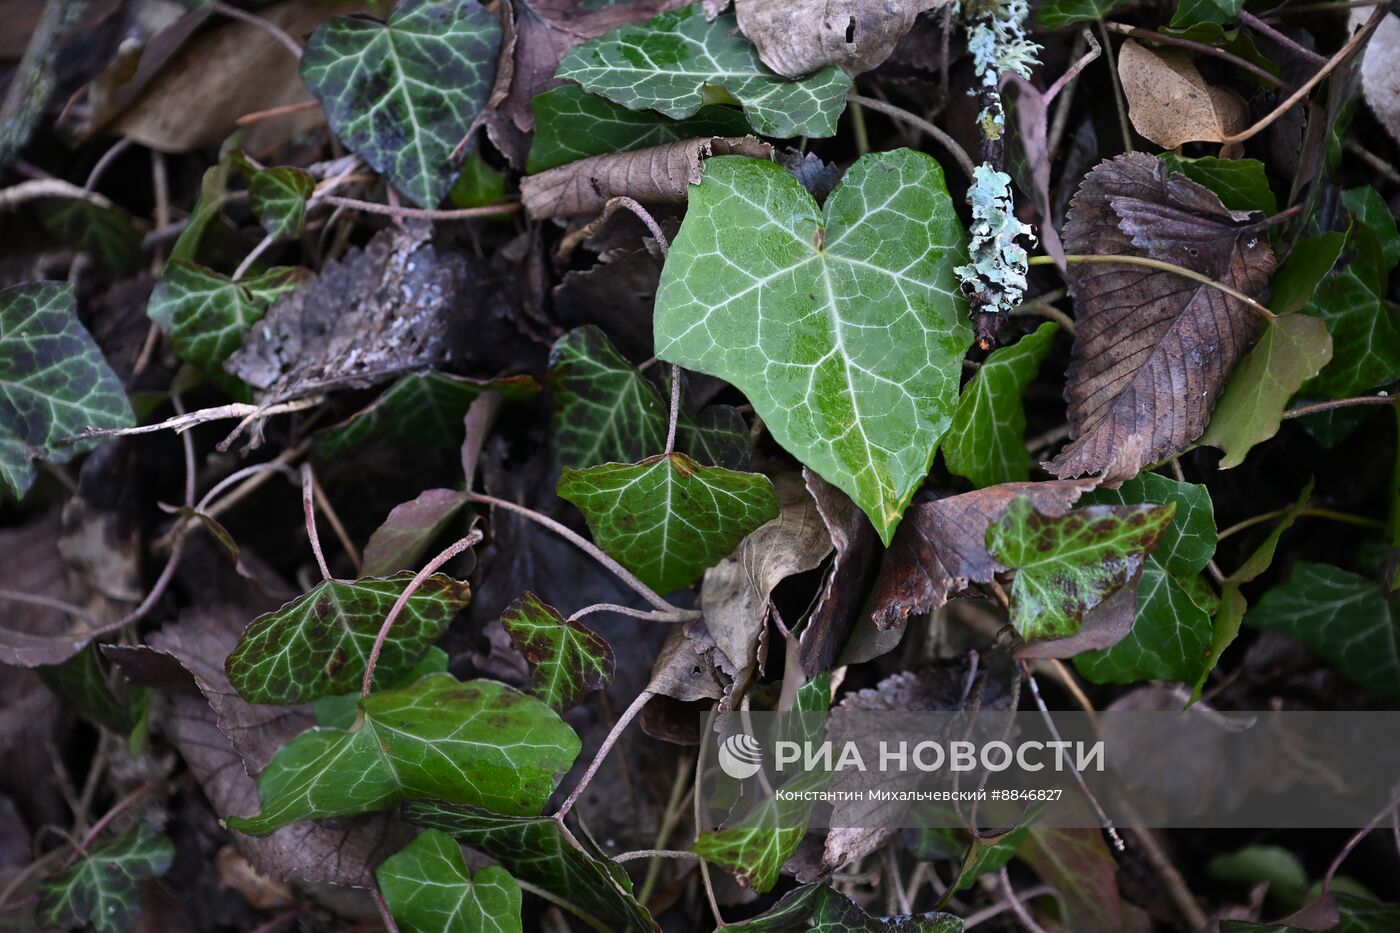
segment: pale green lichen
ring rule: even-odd
[[[1025,28],[1029,10],[1027,0],[1005,0],[1001,2],[968,3],[963,6],[962,14],[968,23],[968,48],[980,86],[969,93],[982,95],[986,104],[978,119],[984,134],[990,139],[998,139],[1004,129],[1004,115],[999,88],[1001,75],[1012,72],[1029,80],[1031,68],[1037,64],[1041,46],[1026,35]]]
[[[1028,259],[1026,250],[1015,239],[1023,235],[1035,240],[1030,226],[1015,217],[1010,176],[985,163],[975,168],[973,186],[968,190],[974,219],[971,228],[970,263],[955,269],[964,290],[977,304],[978,310],[1005,313],[1021,302],[1027,286]]]

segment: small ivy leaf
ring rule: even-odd
[[[404,816],[411,823],[442,830],[469,847],[495,859],[513,876],[551,893],[567,909],[581,917],[592,919],[594,928],[624,931],[655,931],[659,929],[649,913],[635,899],[630,878],[618,863],[611,861],[590,846],[585,835],[565,837],[558,822],[548,817],[517,817],[434,800],[413,800],[405,807]]]
[[[748,124],[739,110],[719,105],[705,105],[685,120],[668,120],[653,112],[630,109],[573,85],[565,85],[536,96],[532,102],[536,128],[530,148],[526,172],[533,174],[588,157],[641,149],[694,138],[744,136],[748,131]]]
[[[150,297],[146,313],[170,339],[177,355],[208,373],[222,375],[222,362],[241,346],[245,335],[278,299],[294,291],[311,277],[306,269],[281,267],[235,282],[226,276],[186,260],[174,260],[168,263]]]
[[[23,496],[35,478],[34,458],[60,464],[101,442],[96,440],[70,444],[59,442],[90,429],[118,429],[132,426],[136,421],[121,382],[77,317],[73,290],[68,284],[43,282],[18,285],[0,290],[0,478],[16,497]]]
[[[1236,369],[1212,412],[1211,419],[1199,443],[1219,447],[1225,453],[1218,465],[1219,469],[1229,469],[1241,464],[1251,449],[1276,434],[1289,401],[1306,380],[1317,375],[1332,358],[1332,340],[1323,321],[1306,315],[1288,314],[1267,322],[1260,340]]]
[[[849,495],[866,512],[887,546],[909,500],[928,472],[935,447],[951,422],[964,354],[971,336],[953,268],[966,260],[965,238],[937,162],[925,154],[903,149],[860,157],[821,208],[791,174],[768,161],[726,157],[709,160],[663,269],[655,310],[656,351],[659,358],[726,380],[744,392],[776,440],[806,466]]]
[[[143,881],[163,875],[171,866],[175,850],[169,840],[144,823],[91,852],[88,856],[44,882],[37,913],[44,925],[69,929],[85,928],[90,925],[101,933],[123,933],[134,925],[141,911],[139,887]]]
[[[451,489],[428,489],[414,499],[394,507],[384,521],[372,534],[364,549],[363,572],[365,576],[386,576],[415,567],[424,552],[467,503],[465,492]]]
[[[493,84],[502,33],[499,19],[474,0],[405,0],[384,23],[360,17],[337,17],[317,28],[306,45],[300,75],[324,108],[330,126],[343,143],[391,181],[409,200],[423,208],[436,208],[451,187],[456,174],[452,152],[485,106]]]
[[[390,578],[366,578],[354,581],[326,580],[292,602],[252,620],[224,664],[229,680],[242,697],[250,703],[292,705],[358,688],[362,682],[366,661],[386,615],[415,574],[407,571]],[[374,673],[383,682],[392,681],[415,664],[427,648],[439,639],[453,618],[470,600],[469,586],[440,573],[427,577],[407,602],[385,642]]]
[[[963,933],[964,921],[950,914],[934,912],[885,918],[871,917],[854,901],[825,884],[812,884],[790,891],[765,913],[748,921],[726,925],[724,929],[733,933],[787,933],[798,930],[806,930],[812,933]]]
[[[1181,28],[1203,23],[1222,24],[1232,22],[1244,5],[1244,0],[1179,0],[1176,10],[1169,24],[1174,28]]]
[[[115,207],[104,207],[86,199],[43,199],[37,206],[37,217],[44,229],[76,250],[88,253],[110,272],[117,275],[130,274],[141,258],[142,231],[125,211]]]
[[[1331,565],[1300,561],[1294,564],[1289,579],[1267,591],[1245,617],[1244,623],[1254,628],[1277,630],[1310,646],[1344,677],[1381,698],[1400,699],[1400,613],[1381,586],[1371,580]]]
[[[662,13],[641,24],[627,25],[576,47],[563,58],[555,76],[579,82],[585,90],[601,95],[632,110],[654,109],[673,119],[691,118],[709,101],[707,94],[721,88],[741,104],[749,124],[758,134],[777,138],[833,136],[853,81],[837,67],[831,65],[798,82],[779,77],[763,64],[753,44],[738,34],[734,14],[724,14],[708,22],[699,1],[681,9]]]
[[[362,814],[391,808],[410,797],[430,797],[519,816],[539,813],[553,791],[558,777],[571,767],[581,748],[577,735],[546,705],[507,686],[488,680],[460,682],[448,673],[429,674],[407,688],[374,694],[359,701],[364,718],[348,731],[311,729],[283,746],[258,778],[261,811],[251,817],[229,816],[228,827],[258,837],[296,821]]]
[[[766,476],[701,466],[681,453],[655,456],[634,464],[610,463],[579,470],[564,468],[557,486],[558,495],[580,508],[598,545],[650,587],[664,594],[693,583],[702,573],[732,551],[747,534],[778,514],[778,501],[772,483]]]
[[[1025,444],[1025,415],[1022,398],[1027,387],[1034,379],[1060,327],[1052,322],[1046,322],[1011,346],[994,349],[962,391],[943,445],[944,457],[950,472],[968,479],[980,488],[1007,482],[1026,481],[1030,475],[1030,456]]]
[[[1186,158],[1168,150],[1158,156],[1173,172],[1177,172],[1213,191],[1228,210],[1257,211],[1267,217],[1278,213],[1277,200],[1269,185],[1264,164],[1256,159],[1222,159],[1214,157]],[[1271,311],[1280,312],[1279,308],[1271,297]]]
[[[301,169],[289,166],[254,170],[249,176],[249,196],[253,210],[266,232],[276,239],[297,239],[301,235],[307,203],[315,189],[315,182],[310,174]]]
[[[511,603],[501,615],[501,622],[516,648],[530,664],[532,692],[557,711],[562,712],[575,706],[589,693],[605,688],[612,678],[615,670],[615,657],[607,641],[579,623],[565,620],[561,614],[527,591]]]
[[[481,867],[474,875],[468,870],[459,844],[442,831],[428,829],[376,868],[375,877],[391,914],[402,933],[518,933],[522,932],[520,887],[507,870],[498,866]]]
[[[607,463],[634,462],[663,449],[669,425],[668,404],[654,385],[620,355],[600,328],[590,325],[571,331],[555,343],[550,353],[548,378],[553,403],[552,436],[556,466],[581,469]],[[682,409],[677,428],[677,446],[704,464],[734,469],[746,469],[750,458],[750,440],[742,418],[731,406],[710,406],[697,419]]]
[[[91,644],[61,664],[40,666],[36,670],[47,686],[64,699],[70,702],[90,720],[120,735],[126,735],[134,728],[140,702],[137,692],[130,693],[125,699],[119,699],[109,682],[95,644]],[[129,688],[137,691],[141,688]]]
[[[463,420],[470,403],[484,392],[495,390],[511,401],[523,401],[535,396],[540,387],[531,376],[523,375],[486,379],[476,379],[437,372],[408,375],[400,379],[368,406],[325,432],[318,442],[317,452],[326,457],[339,457],[374,437],[390,437],[422,443],[443,449],[460,447],[464,433]]]
[[[1009,863],[1026,837],[1027,832],[1044,809],[1044,803],[1028,809],[1016,825],[1004,831],[982,835],[973,835],[963,854],[957,876],[949,886],[945,898],[971,887],[974,881],[983,874],[998,871]]]
[[[1055,518],[1038,512],[1029,497],[1013,499],[1003,515],[988,527],[986,538],[988,551],[1016,573],[1010,595],[1011,622],[1026,640],[1067,638],[1078,632],[1086,614],[1139,576],[1146,556],[1172,521],[1176,505],[1123,507],[1095,506],[1076,509]]]
[[[360,691],[356,691],[322,697],[311,702],[316,725],[323,728],[351,729],[359,712]],[[407,688],[428,674],[447,672],[449,663],[448,654],[436,645],[429,648],[414,667],[388,685],[387,690],[397,690]]]
[[[1047,29],[1057,29],[1076,23],[1104,20],[1109,12],[1126,2],[1126,0],[1051,0],[1038,8],[1036,12],[1036,20]]]

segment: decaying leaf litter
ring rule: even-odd
[[[107,5],[19,0],[0,45],[0,594],[1,916],[17,929],[784,930],[1133,930],[1394,929],[1400,852],[1383,834],[1100,831],[976,825],[940,834],[695,825],[696,746],[708,710],[1033,708],[1030,696],[1067,708],[1384,709],[1400,696],[1400,462],[1393,392],[1400,377],[1400,163],[1394,54],[1400,16],[1384,4],[1001,2],[454,0]]]

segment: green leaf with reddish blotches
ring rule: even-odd
[[[1012,501],[1001,516],[987,527],[986,548],[1007,567],[1017,570],[1010,594],[1011,622],[1025,640],[1065,638],[1078,632],[1085,614],[1138,576],[1146,558],[1172,520],[1176,505],[1077,508],[1058,517],[1039,514],[1028,497],[1022,496]]]
[[[175,852],[173,843],[143,822],[119,837],[92,851],[73,865],[45,881],[41,887],[38,916],[44,926],[71,929],[92,927],[101,933],[123,933],[134,925],[141,912],[140,885],[147,880],[161,876],[170,868]]]
[[[122,384],[78,319],[72,288],[67,284],[44,282],[19,285],[0,290],[0,478],[16,497],[22,497],[33,482],[35,458],[59,464],[101,443],[97,440],[63,444],[63,440],[90,429],[118,429],[132,426],[136,421]]]
[[[404,818],[415,824],[442,830],[466,845],[499,861],[513,876],[550,893],[566,909],[584,919],[593,929],[634,933],[659,929],[649,913],[634,899],[631,879],[621,866],[593,848],[585,834],[565,836],[558,822],[549,817],[517,817],[488,812],[474,807],[454,805],[438,800],[413,800],[404,809]]]
[[[348,730],[311,729],[284,745],[257,779],[262,809],[251,817],[229,816],[228,827],[252,835],[265,835],[296,821],[362,814],[391,808],[412,797],[429,797],[515,815],[537,815],[577,756],[581,745],[575,733],[548,706],[503,684],[488,680],[458,681],[448,673],[427,675],[409,687],[370,695],[359,702],[363,716]]]
[[[532,692],[553,708],[562,712],[578,704],[587,693],[605,688],[612,678],[615,670],[615,657],[607,641],[579,623],[567,620],[554,608],[544,603],[532,593],[526,591],[502,612],[501,622],[516,648],[530,665]]]
[[[498,866],[483,867],[474,874],[468,870],[459,844],[443,832],[429,828],[375,869],[375,877],[391,914],[402,933],[521,933],[521,894],[519,886],[507,870]]]
[[[772,483],[766,476],[701,466],[680,453],[652,457],[635,464],[608,463],[582,470],[564,469],[557,487],[558,495],[577,506],[583,514],[597,544],[650,587],[663,593],[687,586],[732,551],[746,535],[778,514],[778,499]]]
[[[290,603],[252,620],[224,664],[230,683],[250,703],[292,705],[360,688],[366,662],[386,616],[415,574],[407,571],[390,578],[366,578],[354,581],[326,580]],[[470,599],[469,585],[439,573],[426,578],[407,602],[387,636],[374,673],[379,683],[390,683],[413,667]]]

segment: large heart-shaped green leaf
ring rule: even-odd
[[[145,880],[163,875],[169,868],[175,853],[173,843],[144,822],[116,839],[94,850],[75,864],[44,882],[37,914],[45,926],[72,929],[91,927],[103,933],[123,933],[134,924],[141,911],[140,886]]]
[[[400,931],[404,933],[518,933],[522,931],[520,887],[507,870],[498,866],[481,867],[474,875],[468,870],[459,844],[442,831],[428,829],[376,868],[375,876],[384,900]]]
[[[586,836],[579,840],[564,835],[558,822],[549,817],[515,817],[435,800],[413,800],[405,807],[404,816],[411,822],[445,831],[466,845],[499,861],[512,875],[550,893],[563,907],[586,919],[595,930],[637,932],[658,930],[653,918],[633,897],[631,880],[621,866],[589,847]]]
[[[656,351],[660,358],[725,379],[744,392],[776,440],[809,467],[848,494],[868,514],[887,546],[906,506],[928,470],[936,444],[950,425],[970,332],[953,268],[966,260],[965,239],[939,166],[931,157],[908,149],[861,156],[828,198],[823,212],[792,175],[772,163],[735,156],[707,160],[702,184],[692,190],[685,220],[666,261],[655,305]]]
[[[853,82],[837,66],[829,66],[801,80],[792,82],[772,72],[760,59],[754,46],[738,32],[734,14],[725,14],[707,22],[701,2],[677,10],[663,13],[641,24],[625,26],[576,47],[563,58],[555,76],[577,81],[586,89],[632,109],[654,109],[674,119],[692,118],[721,88],[741,104],[750,127],[762,135],[781,138],[800,136],[822,137],[833,136]]]
[[[329,125],[344,144],[390,180],[408,198],[422,207],[436,207],[451,187],[457,170],[452,153],[485,105],[494,81],[502,31],[498,19],[475,0],[404,0],[385,24],[365,18],[337,17],[315,29],[302,56],[301,75],[326,112]]]
[[[326,580],[292,602],[252,620],[224,664],[230,681],[243,698],[252,703],[291,705],[359,688],[368,656],[386,615],[414,576],[409,570],[390,578],[367,578],[354,581]],[[414,666],[427,648],[439,639],[457,612],[469,602],[469,586],[440,573],[427,578],[408,600],[385,641],[374,672],[380,683],[391,682]]]
[[[615,656],[606,640],[577,622],[565,620],[561,614],[528,591],[521,595],[502,612],[501,622],[516,648],[531,665],[531,690],[554,709],[564,711],[578,704],[585,695],[605,687],[611,681],[615,667]]]
[[[135,424],[133,412],[120,382],[77,317],[73,289],[67,284],[43,282],[19,285],[0,290],[0,478],[16,496],[22,496],[34,481],[34,458],[63,463],[97,443],[60,444],[61,440],[90,429],[121,429]]]
[[[778,499],[772,483],[766,476],[701,466],[680,453],[652,457],[635,464],[608,463],[582,470],[564,469],[557,487],[558,495],[577,506],[584,515],[597,544],[650,587],[664,593],[686,586],[732,551],[749,532],[778,515]]]
[[[462,683],[447,673],[428,675],[407,688],[370,695],[359,703],[364,718],[348,731],[317,729],[308,730],[281,748],[257,780],[262,807],[253,817],[229,816],[227,826],[250,835],[265,835],[296,821],[353,815],[391,808],[409,797],[430,797],[516,815],[538,814],[553,791],[557,778],[571,767],[581,747],[578,737],[548,706],[505,685],[483,679]]]

